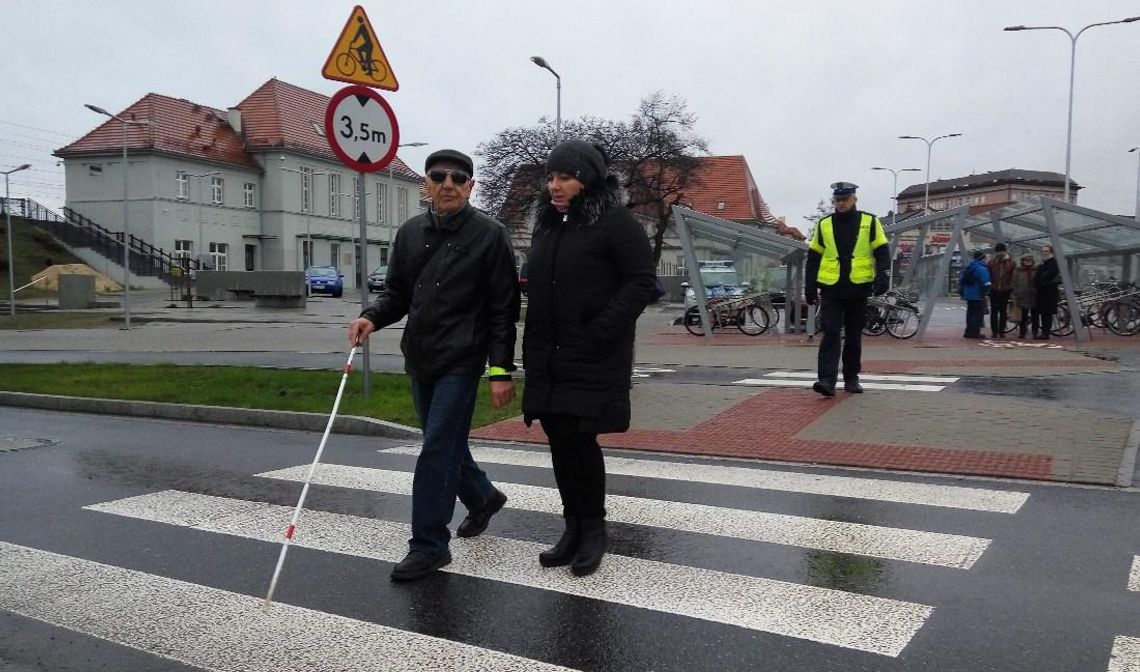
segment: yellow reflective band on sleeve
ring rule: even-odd
[[[510,375],[510,372],[505,369],[506,368],[495,366],[490,366],[487,370],[487,376],[495,376]]]

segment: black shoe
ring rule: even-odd
[[[395,581],[408,581],[422,579],[450,563],[452,559],[450,553],[446,550],[436,555],[425,551],[411,550],[403,560],[394,567],[391,573],[391,579]]]
[[[482,533],[487,527],[492,516],[503,508],[507,500],[507,496],[495,488],[484,509],[470,513],[458,526],[456,533],[458,537],[473,537]]]
[[[849,393],[863,393],[864,389],[862,385],[857,381],[845,382],[844,385],[844,390]]]
[[[565,531],[554,547],[539,554],[539,561],[542,567],[557,567],[569,565],[574,557],[578,548],[580,536],[580,525],[578,517],[568,516],[565,520]]]
[[[828,385],[818,381],[813,384],[812,389],[821,395],[827,397],[835,397],[835,387],[832,385]]]
[[[580,518],[578,546],[570,564],[572,573],[576,576],[585,576],[593,573],[600,565],[603,557],[608,548],[608,539],[606,531],[604,518]]]

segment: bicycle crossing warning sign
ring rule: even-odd
[[[352,12],[333,48],[322,70],[322,75],[328,79],[356,84],[393,91],[398,90],[399,84],[363,8],[357,4]]]

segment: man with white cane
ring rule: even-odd
[[[474,183],[472,160],[462,152],[446,149],[432,153],[425,162],[426,187],[432,202],[430,211],[412,218],[400,227],[394,240],[384,288],[376,300],[348,325],[350,346],[360,344],[375,330],[408,317],[400,344],[424,438],[413,480],[412,536],[408,555],[391,571],[392,580],[415,580],[429,575],[450,562],[448,527],[457,497],[470,511],[455,533],[464,538],[483,533],[491,517],[503,507],[507,497],[495,488],[471,456],[467,440],[480,378],[487,370],[493,406],[500,407],[512,401],[515,391],[511,380],[520,300],[513,252],[505,226],[471,206],[468,201]]]

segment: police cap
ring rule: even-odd
[[[848,182],[837,182],[830,185],[833,190],[833,196],[843,196],[852,195],[856,192],[858,185]]]

